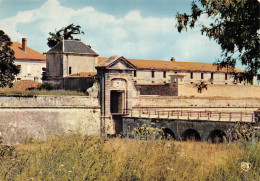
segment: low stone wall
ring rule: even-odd
[[[210,84],[207,86],[207,90],[202,91],[202,93],[198,93],[197,88],[195,88],[194,84],[182,84],[184,85],[179,85],[178,90],[178,94],[179,96],[190,97],[215,97],[242,98],[260,98],[260,86],[254,85],[220,85]]]
[[[96,98],[85,96],[39,96],[35,97],[0,97],[0,108],[7,107],[54,107],[52,106],[58,107],[62,107],[66,106],[73,107],[99,107],[98,99]]]
[[[34,138],[32,139],[43,141],[56,134],[61,134],[71,132],[78,132],[83,134],[96,135],[100,135],[100,108],[98,104],[98,99],[89,97],[79,96],[40,96],[38,97],[0,97],[0,136],[2,136],[4,144],[17,144],[24,143],[29,138]]]
[[[205,108],[215,108],[213,107],[220,108],[224,107],[227,108],[252,108],[256,109],[260,107],[260,98],[240,98],[236,99],[230,98],[203,98],[183,97],[161,96],[139,96],[133,98],[133,107],[145,107],[166,108],[184,107]]]

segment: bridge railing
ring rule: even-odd
[[[196,120],[200,120],[221,121],[228,121],[235,122],[239,121],[246,122],[253,122],[255,121],[254,116],[254,114],[250,112],[233,112],[213,111],[202,111],[182,110],[165,110],[150,108],[137,108],[133,109],[125,109],[123,114],[127,116],[125,117],[129,117],[150,118],[158,118],[175,119]]]

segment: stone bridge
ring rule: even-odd
[[[204,141],[222,141],[226,138],[227,139],[232,138],[233,131],[239,126],[244,125],[245,129],[258,124],[258,117],[255,116],[253,111],[242,111],[238,109],[235,110],[231,109],[223,109],[226,111],[214,109],[202,109],[198,108],[192,109],[184,108],[166,109],[154,108],[144,107],[142,108],[134,108],[130,110],[125,110],[124,116],[121,117],[117,115],[114,115],[114,119],[116,120],[116,130],[121,131],[126,136],[131,138],[136,137],[140,137],[147,140],[147,137],[156,137],[161,136],[169,138],[170,137],[179,140],[187,140],[192,139]]]

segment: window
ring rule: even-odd
[[[214,77],[214,73],[212,71],[211,75],[211,79],[212,81]]]
[[[69,67],[69,75],[71,75],[72,71],[72,67]]]
[[[134,77],[136,77],[137,76],[136,71],[135,69],[134,71]]]
[[[152,71],[151,74],[152,78],[154,78],[154,71]]]
[[[191,72],[190,75],[190,79],[193,79],[193,72]]]
[[[204,73],[201,73],[201,79],[204,79]]]
[[[166,78],[166,71],[163,71],[163,78]]]
[[[21,74],[21,65],[17,65],[17,67],[20,71]]]
[[[225,80],[229,79],[228,78],[227,73],[225,73]]]

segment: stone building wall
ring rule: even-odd
[[[40,82],[42,82],[42,72],[43,74],[42,68],[46,67],[46,61],[38,61],[20,60],[16,60],[15,59],[14,64],[20,67],[20,71],[18,75],[15,77],[15,81],[24,80],[30,80]]]
[[[64,59],[66,59],[67,63],[67,69],[68,71],[70,66],[71,68],[71,74],[76,74],[82,72],[97,72],[95,68],[95,67],[97,64],[97,57],[92,56],[80,55],[64,55]],[[69,74],[65,75],[63,76],[68,76]]]
[[[212,72],[198,71],[196,71],[192,72],[192,78],[191,76],[191,71],[177,70],[161,70],[151,69],[149,70],[137,70],[136,72],[136,76],[133,75],[134,81],[138,84],[157,84],[170,83],[170,75],[179,74],[184,75],[183,83],[186,84],[194,84],[203,81],[207,83],[211,84],[211,81],[214,84],[220,84],[224,85],[226,84],[230,85],[234,85],[234,78],[233,76],[229,74],[225,75],[227,73],[223,72],[213,72],[213,80],[212,78],[211,80]],[[152,77],[152,70],[154,73],[154,77]],[[203,78],[202,80],[201,73],[203,73]],[[236,83],[239,84],[241,83]]]

